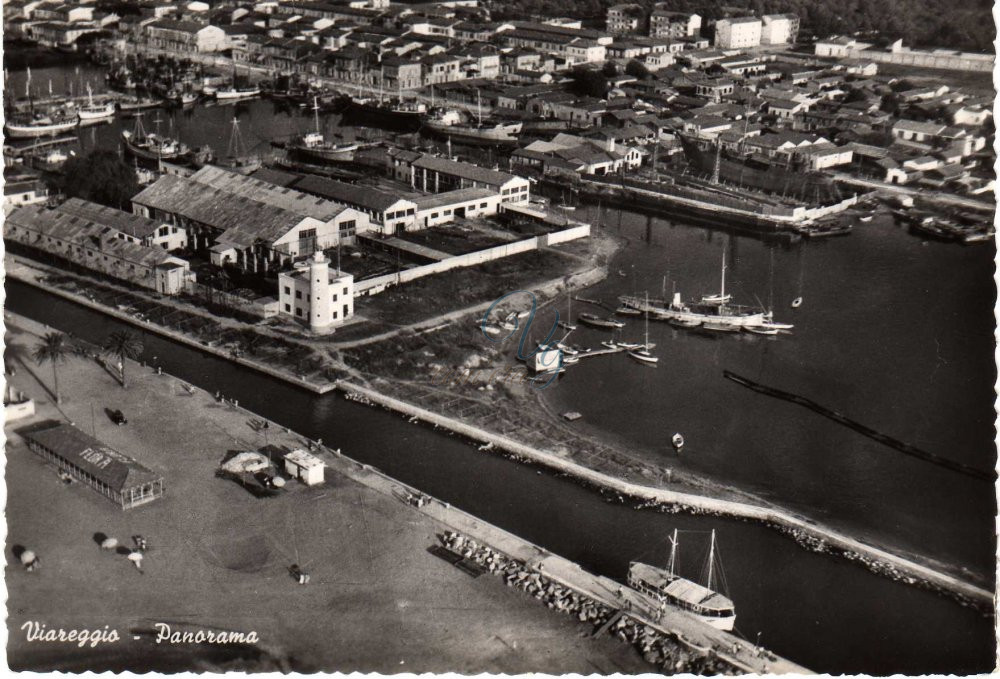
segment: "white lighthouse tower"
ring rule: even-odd
[[[309,304],[310,314],[309,321],[310,329],[315,332],[324,332],[329,329],[331,318],[331,296],[329,274],[329,263],[322,250],[317,250],[310,262],[309,269]]]

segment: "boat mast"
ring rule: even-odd
[[[649,321],[649,300],[648,289],[645,296],[645,309],[644,313],[645,317],[645,337],[644,348],[647,352],[649,349],[648,333]]]
[[[725,284],[726,262],[725,256],[726,252],[724,247],[722,255],[721,285],[720,298],[724,300],[725,298]]]
[[[715,528],[711,532],[711,536],[710,549],[708,563],[708,575],[706,585],[710,590],[713,576],[714,557],[715,547]]]
[[[315,122],[316,133],[320,135],[320,128],[319,111],[318,100],[316,96],[314,96],[314,106],[313,106]]]
[[[477,89],[477,117],[479,126],[482,126],[482,116],[481,97],[481,93],[478,87]]]
[[[672,538],[670,538],[671,548],[669,564],[668,568],[671,575],[675,575],[676,557],[678,542],[678,531],[675,527]]]

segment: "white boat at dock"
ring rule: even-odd
[[[242,87],[229,86],[217,89],[214,96],[217,101],[244,99],[256,97],[260,95],[260,91],[259,87],[253,86]]]
[[[669,605],[679,607],[717,629],[731,632],[734,628],[736,616],[734,602],[712,588],[717,568],[716,542],[715,531],[712,531],[710,549],[706,564],[707,570],[706,585],[700,584],[676,574],[678,533],[675,528],[671,541],[670,561],[666,569],[639,562],[630,563],[627,582],[630,587],[644,595],[660,606]]]
[[[77,109],[77,115],[81,123],[96,121],[106,120],[114,117],[116,110],[116,106],[114,101],[109,99],[103,102],[95,103],[91,87],[88,82],[87,87],[88,97],[87,104]]]
[[[11,138],[32,138],[44,136],[55,136],[75,129],[79,124],[79,118],[75,116],[67,119],[42,115],[26,121],[14,121],[10,120],[5,123],[4,128],[6,135]]]
[[[629,354],[630,357],[640,362],[651,365],[658,363],[659,358],[655,356],[649,351],[656,345],[649,343],[649,314],[645,315],[645,328],[644,343],[636,347],[631,347]],[[648,292],[645,299],[648,301]],[[618,343],[624,346],[624,343]]]

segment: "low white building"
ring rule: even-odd
[[[286,455],[284,459],[286,474],[293,478],[297,479],[308,486],[318,485],[324,483],[324,471],[326,466],[324,462],[307,451],[296,449]]]
[[[458,218],[472,218],[496,215],[502,201],[502,196],[489,188],[467,188],[415,198],[416,214],[415,228],[427,228],[451,222]]]
[[[326,334],[353,316],[354,283],[353,276],[338,270],[331,270],[325,255],[319,249],[308,261],[299,263],[290,271],[279,273],[279,313],[307,326],[313,333]]]

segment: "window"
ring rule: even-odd
[[[338,318],[338,315],[336,311],[334,311],[332,316],[334,320]]]
[[[284,292],[286,295],[290,295],[291,294],[291,290],[289,286],[285,286],[284,288]]]
[[[289,303],[288,305],[287,303],[284,305],[284,309],[286,313],[290,313],[291,312],[291,308]]]
[[[480,204],[480,209],[485,209],[488,207],[488,203],[486,202],[484,202]]]
[[[347,317],[348,313],[348,306],[349,305],[345,304],[343,306],[343,314],[345,318]]]
[[[298,299],[302,299],[302,294],[300,290],[296,290],[295,293],[295,298]]]
[[[431,215],[431,218],[434,219],[438,218],[439,214],[437,212],[433,212]]]
[[[332,299],[335,303],[338,299],[338,295],[335,293],[334,292]]]
[[[342,222],[339,226],[339,232],[342,237],[349,237],[354,235],[356,231],[356,220],[347,220],[349,221]]]
[[[301,308],[297,307],[295,309],[295,314],[297,317],[301,317],[302,316],[302,312]]]
[[[310,229],[304,229],[300,230],[299,235],[300,240],[314,239],[317,233],[315,228]]]
[[[343,295],[347,296],[348,294],[348,289],[349,288],[345,287],[343,289]]]

